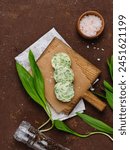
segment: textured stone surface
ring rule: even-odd
[[[73,48],[80,54],[101,69],[102,73],[100,77],[100,81],[95,85],[96,91],[101,91],[102,83],[104,79],[110,81],[106,63],[106,59],[112,54],[112,0],[106,0],[108,1],[100,0],[58,0],[24,0],[20,1],[16,0],[1,0],[0,3],[0,89],[0,135],[0,149],[5,150],[29,150],[29,148],[23,144],[19,143],[13,139],[13,135],[16,129],[22,120],[26,120],[30,122],[33,126],[37,127],[43,122],[47,119],[47,117],[42,109],[31,100],[24,90],[20,82],[15,68],[15,64],[14,57],[20,53],[39,38],[50,29],[54,26],[57,30]],[[112,150],[112,143],[108,138],[101,135],[96,135],[86,139],[82,139],[68,134],[60,132],[54,129],[46,134],[52,138],[54,138],[56,142],[60,143],[73,150],[80,150],[78,149],[87,150]],[[96,10],[100,12],[103,16],[105,20],[105,28],[104,32],[98,39],[91,41],[85,40],[78,35],[75,27],[76,21],[81,14],[87,10]],[[97,110],[87,103],[86,104],[87,109],[86,113],[104,121],[112,126],[112,111],[108,106],[103,113],[97,111]],[[65,122],[78,132],[83,133],[94,130],[83,122],[77,117],[76,117]],[[100,61],[97,61],[97,58],[100,58]]]

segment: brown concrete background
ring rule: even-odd
[[[16,56],[54,26],[58,31],[73,48],[81,55],[89,60],[94,64],[101,69],[102,73],[100,77],[100,82],[95,86],[97,91],[100,91],[104,79],[110,81],[109,77],[106,63],[106,59],[112,54],[112,0],[106,0],[108,1],[100,0],[21,0],[23,1],[15,0],[0,0],[0,89],[0,150],[29,150],[29,148],[23,144],[19,143],[13,139],[13,135],[20,122],[23,120],[26,120],[36,127],[37,127],[43,122],[47,119],[45,114],[43,110],[38,105],[34,103],[26,93],[23,88],[18,77],[15,67],[15,63],[14,58]],[[90,41],[85,40],[78,35],[75,28],[76,21],[80,14],[87,10],[96,10],[100,12],[103,16],[105,20],[105,29],[103,35],[98,39],[93,41],[96,47],[103,48],[106,50],[104,51],[98,50],[94,50],[92,45]],[[79,138],[53,129],[53,130],[47,133],[46,134],[53,138],[58,142],[73,150],[112,150],[112,142],[108,138],[101,135],[97,135],[84,139]],[[86,113],[104,121],[112,126],[112,112],[108,106],[103,113],[98,112],[97,110],[87,103],[86,104]],[[94,129],[87,125],[77,117],[75,117],[65,122],[71,127],[77,131],[83,133],[94,130]],[[100,56],[101,60],[99,63],[96,59]],[[89,43],[90,49],[85,48]]]

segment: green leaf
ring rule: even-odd
[[[34,85],[36,90],[38,94],[42,100],[44,104],[44,108],[49,117],[51,118],[51,112],[49,106],[45,97],[45,86],[43,77],[39,68],[36,62],[33,54],[31,50],[29,52],[29,60],[31,68],[32,74],[34,78]]]
[[[71,134],[75,135],[79,137],[83,137],[81,138],[86,137],[87,137],[87,135],[83,135],[76,132],[71,129],[63,122],[59,120],[54,120],[54,124],[57,129]]]
[[[112,81],[113,79],[113,56],[111,56],[111,58],[107,60],[107,65],[108,63],[109,70],[111,77]]]
[[[99,93],[94,92],[92,93],[102,98],[106,99],[107,98],[103,95]]]
[[[44,85],[44,81],[41,73],[35,61],[34,55],[33,54],[31,50],[29,52],[29,60],[32,72],[32,74],[34,78],[34,84],[37,92],[42,99],[45,104],[46,102],[44,94],[45,92]]]
[[[20,78],[24,87],[27,92],[35,102],[36,102],[42,106],[52,121],[51,114],[51,112],[48,104],[45,97],[44,80],[40,71],[35,61],[33,53],[30,50],[29,54],[29,58],[32,74],[34,76],[30,76],[32,75],[27,71],[26,70],[23,66],[17,63],[16,64],[17,70]]]
[[[36,91],[34,85],[34,83],[33,78],[30,74],[23,66],[18,63],[16,63],[16,66],[18,74],[23,86],[28,94],[29,94],[32,99],[43,107],[44,107],[44,105],[42,101],[39,97],[39,96]]]
[[[108,101],[109,106],[113,109],[113,93],[106,89],[105,88],[107,103]]]
[[[113,92],[113,88],[105,79],[103,83],[103,84],[105,87],[107,89],[112,92]]]
[[[85,114],[77,113],[78,116],[86,123],[94,128],[98,130],[109,134],[113,134],[113,130],[110,126],[103,122],[97,119]]]

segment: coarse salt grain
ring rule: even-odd
[[[92,15],[86,15],[88,16],[84,16],[80,21],[80,29],[83,34],[89,37],[91,37],[96,36],[97,32],[101,29],[102,25],[102,21],[101,20],[98,16]]]
[[[97,61],[101,61],[101,59],[99,58],[97,58]]]
[[[89,45],[87,45],[87,48],[89,48]]]

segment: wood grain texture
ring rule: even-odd
[[[51,105],[58,113],[63,112],[67,114],[69,114],[75,106],[78,103],[82,96],[87,90],[91,86],[91,82],[90,81],[87,77],[82,71],[82,70],[77,64],[74,59],[73,55],[71,53],[71,48],[67,46],[62,42],[59,39],[55,38],[47,48],[45,54],[43,52],[43,55],[38,59],[37,63],[41,71],[45,81],[45,95],[48,101]],[[60,52],[64,52],[68,54],[71,60],[71,67],[74,73],[74,89],[75,93],[74,96],[70,102],[65,103],[58,100],[55,95],[54,90],[55,82],[53,77],[54,71],[51,64],[51,60],[54,55]]]
[[[56,38],[55,37],[38,60],[37,63],[41,71],[45,81],[45,94],[48,101],[53,108],[59,113],[63,112],[67,114],[69,114],[74,108],[81,98],[85,98],[83,96],[85,92],[89,89],[91,85],[100,73],[100,70],[91,63],[85,59],[77,53],[71,48],[65,44],[60,40]],[[55,95],[54,90],[55,82],[53,77],[54,71],[51,64],[51,60],[54,55],[60,52],[64,52],[68,54],[71,59],[72,65],[71,64],[72,69],[74,72],[74,89],[75,93],[74,96],[70,102],[65,103],[58,100]],[[93,97],[92,94],[85,99],[89,102],[95,107],[99,110],[101,111],[105,108],[99,105],[104,103],[102,102],[100,102],[100,101],[102,101],[95,97],[95,101],[93,101]],[[94,103],[97,102],[99,101],[99,103]],[[91,97],[92,95],[92,99]]]
[[[104,102],[103,102],[96,96],[89,91],[87,91],[83,96],[84,99],[96,108],[100,111],[103,111],[105,109],[106,105]]]

